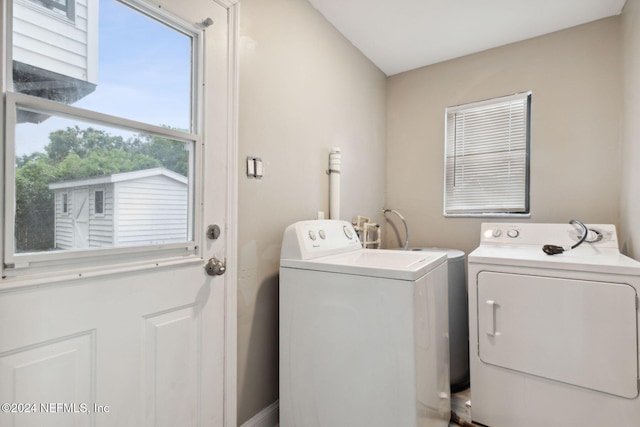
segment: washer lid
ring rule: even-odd
[[[451,261],[459,260],[463,260],[465,256],[464,252],[460,250],[448,248],[432,247],[419,247],[415,248],[411,248],[410,251],[443,251],[447,253],[448,260]]]
[[[404,280],[416,280],[447,260],[446,252],[420,252],[372,249],[362,249],[354,251],[306,260],[288,259],[281,259],[281,267],[357,275]]]

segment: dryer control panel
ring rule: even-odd
[[[281,259],[302,259],[302,260],[362,249],[361,243],[352,224],[346,221],[338,220],[311,220],[298,222],[291,225],[286,229],[284,234],[281,252]]]
[[[524,223],[483,223],[481,231],[481,244],[518,245],[542,245],[551,243],[561,245],[572,245],[580,239],[582,234],[582,229],[576,225],[568,224]],[[602,248],[613,248],[618,249],[618,241],[615,226],[611,224],[586,224],[589,231],[585,242]]]

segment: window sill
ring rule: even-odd
[[[515,218],[526,219],[531,218],[531,213],[477,213],[468,213],[452,214],[444,213],[443,216],[449,218]]]

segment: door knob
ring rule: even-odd
[[[221,275],[225,273],[226,268],[225,262],[221,261],[214,257],[209,260],[205,266],[205,269],[208,275],[213,276]]]

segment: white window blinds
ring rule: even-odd
[[[529,116],[531,92],[448,108],[446,112],[444,215],[452,215],[529,214],[528,182],[529,176]]]

